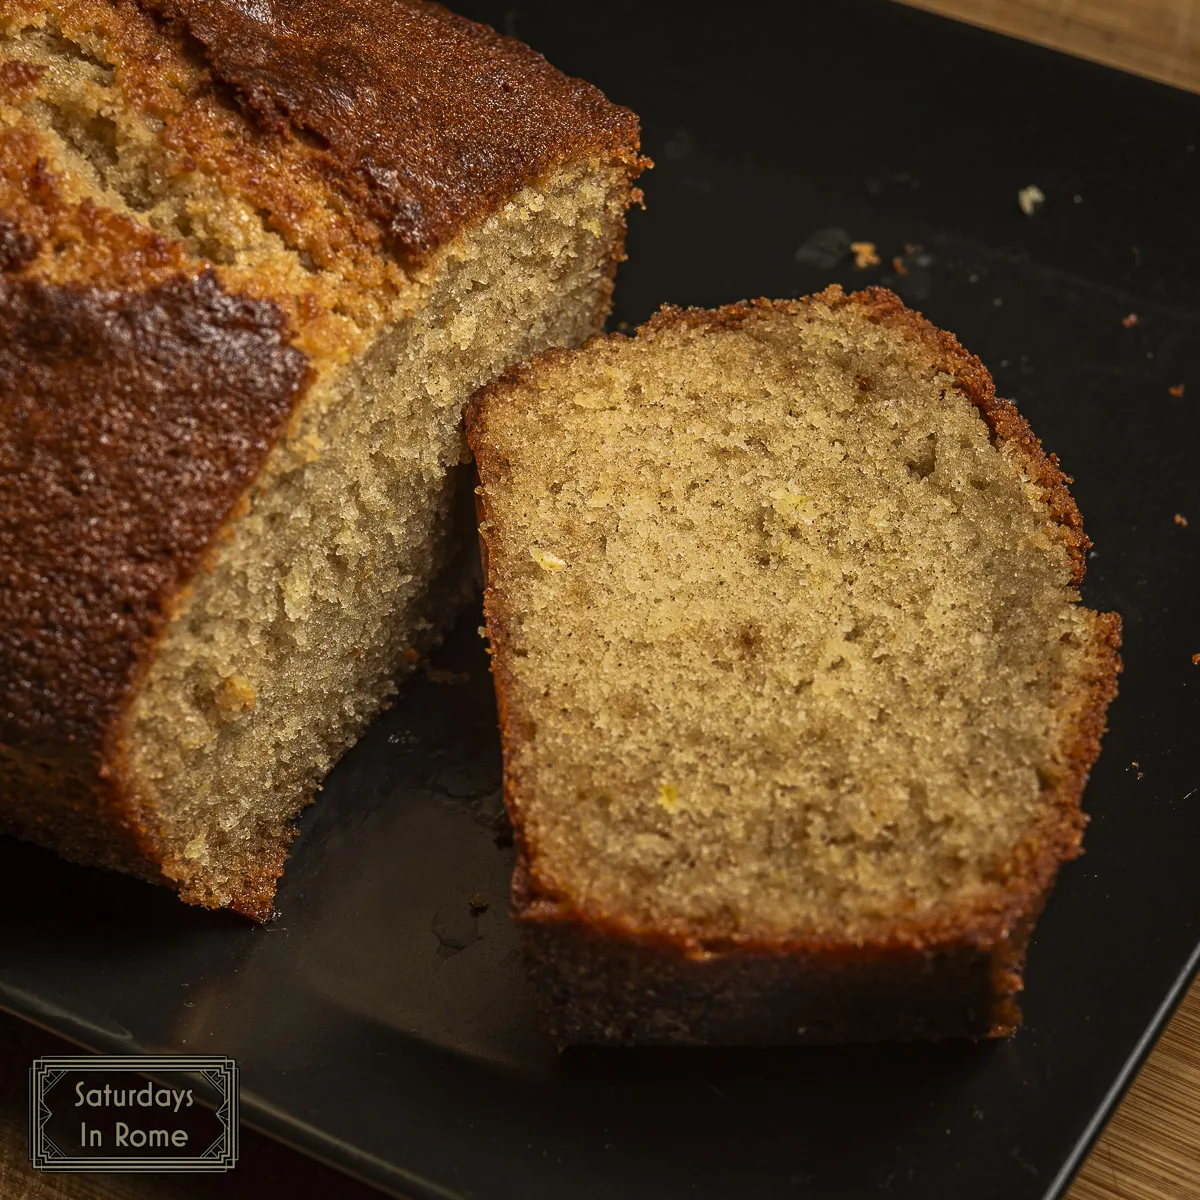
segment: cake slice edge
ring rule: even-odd
[[[585,909],[541,867],[522,815],[527,792],[510,752],[526,735],[505,653],[515,618],[493,586],[486,541],[496,518],[484,489],[476,489],[486,581],[485,603],[505,758],[505,795],[518,848],[511,903],[541,1007],[553,1038],[559,1043],[762,1043],[1004,1036],[1015,1028],[1020,1016],[1016,1003],[1029,936],[1062,864],[1079,855],[1085,818],[1080,807],[1082,791],[1098,753],[1119,670],[1120,617],[1089,611],[1090,642],[1063,721],[1055,781],[1042,795],[1047,821],[1014,851],[1004,899],[919,920],[897,920],[870,938],[729,936],[713,939],[685,923],[644,928],[626,914]],[[994,444],[1002,445],[1043,493],[1051,518],[1064,529],[1075,586],[1084,574],[1089,543],[1062,471],[1012,404],[998,397],[984,364],[890,293],[876,287],[846,296],[837,286],[798,301],[754,301],[711,310],[664,308],[634,334],[640,338],[680,323],[700,330],[737,329],[757,314],[782,311],[800,316],[810,304],[846,307],[917,342],[986,421]],[[482,480],[495,479],[506,467],[487,439],[488,408],[514,386],[533,382],[570,353],[553,349],[519,365],[476,395],[467,409],[468,436]],[[795,1013],[813,1014],[801,1027]]]

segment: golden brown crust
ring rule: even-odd
[[[111,289],[137,289],[161,283],[172,277],[197,274],[202,267],[179,241],[163,237],[129,215],[96,205],[90,198],[78,195],[67,178],[48,164],[46,141],[30,123],[22,120],[0,130],[0,243],[3,247],[0,269],[8,273],[18,272],[54,283],[69,282]]]
[[[383,251],[381,232],[371,220],[333,194],[308,143],[263,129],[240,110],[180,31],[169,31],[161,20],[127,0],[16,0],[0,16],[0,32],[18,41],[32,35],[50,35],[70,58],[105,64],[112,74],[113,87],[92,102],[119,107],[115,117],[148,123],[157,128],[156,151],[166,183],[234,199],[293,250],[324,270],[276,277],[268,264],[257,264],[253,272],[223,265],[218,271],[229,289],[275,300],[288,314],[299,341],[332,351],[355,342],[353,323],[369,327],[409,287],[403,268]],[[7,94],[0,79],[0,101],[9,100],[20,111],[39,98],[53,105],[52,73],[42,82]],[[9,68],[31,65],[17,59]]]
[[[8,400],[0,411],[0,776],[0,829],[54,847],[72,859],[163,881],[153,815],[142,808],[124,776],[120,728],[127,701],[178,596],[287,422],[311,378],[306,358],[289,344],[291,332],[277,305],[231,294],[178,241],[156,234],[131,216],[98,206],[47,165],[44,139],[27,121],[0,130],[0,391]],[[277,869],[269,880],[250,881],[235,906],[265,920]]]
[[[637,120],[631,111],[613,106],[592,85],[562,75],[528,46],[421,0],[269,0],[252,10],[214,0],[142,0],[145,7],[163,14],[199,42],[216,78],[232,87],[256,124],[281,138],[307,137],[320,143],[313,156],[325,178],[380,229],[389,246],[406,259],[419,259],[566,157],[629,156],[637,141]]]
[[[1107,707],[1115,695],[1119,670],[1120,619],[1117,614],[1093,614],[1093,639],[1088,651],[1090,670],[1072,709],[1060,749],[1061,771],[1045,792],[1046,820],[1037,834],[1014,851],[1003,889],[968,911],[946,910],[921,919],[899,918],[853,944],[835,936],[775,937],[746,931],[715,939],[685,922],[644,928],[624,914],[585,910],[542,872],[522,816],[523,781],[513,768],[513,748],[528,738],[528,722],[515,706],[516,689],[506,653],[516,615],[507,610],[487,573],[485,603],[505,762],[505,793],[518,853],[511,912],[523,928],[535,970],[568,991],[583,981],[566,977],[597,961],[597,948],[607,945],[623,955],[638,946],[643,982],[650,983],[655,955],[664,972],[683,961],[715,963],[731,956],[763,964],[767,977],[784,958],[834,968],[888,962],[903,976],[925,972],[932,957],[968,960],[982,954],[990,961],[987,1018],[970,1031],[973,1037],[1011,1033],[1020,1017],[1013,998],[1019,990],[1028,938],[1061,864],[1078,855],[1085,821],[1079,804],[1088,773],[1099,752]],[[1025,474],[1041,488],[1050,518],[1062,528],[1075,585],[1083,578],[1089,542],[1056,457],[1047,455],[1012,403],[996,398],[992,378],[979,359],[884,289],[872,288],[846,296],[836,285],[812,297],[791,301],[756,300],[711,310],[664,307],[633,335],[650,339],[668,330],[733,331],[773,314],[810,317],[814,307],[847,308],[922,344],[932,370],[948,375],[987,421],[993,440],[1018,456]],[[474,397],[467,411],[468,440],[485,483],[504,477],[508,466],[487,437],[488,408],[514,385],[533,382],[570,357],[626,335],[594,337],[582,351],[549,350],[517,366]],[[587,1014],[566,1001],[553,1018],[567,1041],[591,1026]],[[486,540],[490,512],[485,488],[480,489],[481,536]],[[756,989],[764,973],[752,968],[742,982]],[[686,987],[679,998],[691,1004]]]
[[[648,162],[638,156],[638,119],[586,84],[563,76],[528,47],[420,1],[308,0],[243,7],[199,0],[12,0],[0,14],[0,38],[51,35],[73,57],[106,65],[114,84],[105,98],[154,126],[156,172],[172,185],[236,201],[244,218],[281,237],[288,269],[258,261],[250,271],[228,263],[215,268],[229,290],[275,301],[290,318],[297,346],[316,359],[354,352],[374,326],[417,303],[430,256],[529,184],[538,184],[565,164],[616,165],[631,181]],[[0,101],[27,107],[41,92],[35,64],[17,59],[0,69]]]
[[[210,272],[195,278],[176,276],[149,288],[126,291],[0,277],[0,389],[8,399],[0,414],[0,442],[8,467],[0,476],[0,555],[6,585],[0,598],[0,732],[8,746],[70,742],[77,752],[99,751],[101,737],[114,721],[139,659],[218,528],[261,465],[309,380],[307,361],[289,346],[281,315],[271,305],[226,294]]]
[[[288,344],[282,316],[272,305],[226,294],[210,272],[194,278],[179,275],[146,289],[125,291],[0,276],[0,391],[8,398],[0,417],[0,641],[0,742],[23,756],[56,763],[59,772],[93,784],[93,807],[112,827],[130,869],[141,873],[154,832],[119,775],[120,729],[127,702],[173,604],[210,545],[213,535],[259,469],[310,379],[306,360]],[[21,784],[10,776],[3,781],[5,807],[24,808]],[[79,819],[76,795],[63,824]],[[41,829],[52,808],[42,798]]]
[[[129,802],[112,773],[99,774],[94,759],[83,753],[73,760],[54,746],[48,755],[40,755],[35,750],[0,744],[0,832],[50,847],[76,862],[124,871],[147,880],[163,882],[152,836],[145,827],[137,806]]]
[[[124,215],[75,197],[67,181],[47,167],[36,130],[22,123],[0,132],[0,393],[7,397],[0,414],[0,736],[6,762],[0,776],[4,829],[58,847],[74,858],[155,878],[160,860],[152,824],[122,780],[119,728],[126,701],[175,599],[203,557],[216,531],[259,469],[310,380],[309,364],[292,346],[284,316],[269,302],[231,295],[179,246]]]

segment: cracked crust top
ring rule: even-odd
[[[530,47],[424,0],[264,0],[252,5],[235,5],[214,0],[143,0],[201,44],[215,78],[230,86],[258,125],[272,133],[305,141],[321,174],[380,230],[386,242],[405,258],[420,260],[461,228],[568,156],[636,156],[637,120],[632,111],[615,106],[590,84],[563,75]]]

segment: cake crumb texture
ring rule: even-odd
[[[514,904],[526,924],[575,925],[598,943],[669,947],[697,959],[734,950],[851,953],[868,948],[1004,947],[993,971],[1000,991],[1014,989],[1001,978],[1060,863],[1077,853],[1084,822],[1077,802],[1115,684],[1119,619],[1081,607],[1077,590],[1088,545],[1063,477],[1011,406],[997,399],[979,361],[877,288],[848,297],[835,288],[805,301],[662,313],[632,339],[614,335],[574,354],[547,353],[485,391],[469,408],[469,435],[480,469],[488,568],[487,614],[505,737],[507,795],[521,852]]]

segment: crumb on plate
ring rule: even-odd
[[[1019,208],[1027,216],[1032,216],[1045,200],[1045,195],[1037,185],[1030,185],[1019,190],[1017,196]]]
[[[850,248],[854,255],[856,267],[863,269],[880,264],[881,259],[876,252],[876,244],[868,241],[851,242]]]

